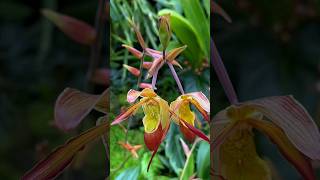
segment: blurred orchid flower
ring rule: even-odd
[[[279,150],[284,156],[300,173],[304,179],[311,180],[315,180],[315,175],[311,165],[310,160],[320,160],[320,133],[318,128],[309,114],[303,106],[292,96],[280,96],[268,97],[240,103],[239,102],[227,72],[216,47],[211,38],[211,60],[219,80],[231,104],[232,105],[216,114],[212,121],[211,136],[213,139],[211,146],[211,156],[213,159],[212,168],[212,172],[216,172],[214,168],[217,164],[218,173],[217,177],[222,177],[226,179],[262,179],[271,179],[271,169],[268,163],[257,155],[254,139],[254,133],[251,129],[256,129],[268,137],[272,142],[276,144]],[[232,22],[229,17],[217,4],[213,3],[213,10],[224,17],[227,21]]]
[[[172,117],[172,119],[175,123],[179,125],[181,131],[185,137],[188,141],[193,142],[196,136],[197,135],[205,140],[209,142],[209,140],[206,135],[199,131],[195,130],[194,125],[195,127],[195,114],[190,108],[190,103],[194,105],[201,114],[206,121],[209,121],[209,117],[208,113],[210,113],[210,102],[202,92],[192,92],[194,93],[190,93],[179,96],[175,101],[171,102],[170,107],[171,112],[175,113]],[[190,128],[191,125],[194,128]]]
[[[268,137],[275,143],[280,151],[284,156],[300,173],[306,180],[314,180],[315,176],[309,159],[320,160],[320,135],[319,130],[311,117],[302,105],[292,96],[280,96],[268,97],[250,101],[239,103],[234,89],[218,52],[212,40],[211,41],[211,54],[213,66],[229,100],[232,105],[221,111],[212,120],[211,136],[213,139],[211,146],[211,155],[213,158],[213,168],[216,163],[219,167],[219,174],[226,179],[259,179],[271,179],[271,171],[269,166],[257,153],[252,129],[256,129]]]
[[[122,147],[130,152],[134,158],[138,158],[139,157],[137,153],[137,149],[138,150],[143,147],[141,146],[143,145],[131,145],[130,143],[118,142]]]
[[[119,115],[115,119],[111,124],[112,125],[118,124],[125,120],[130,116],[135,113],[138,108],[142,107],[145,115],[142,121],[143,121],[145,131],[144,136],[144,140],[147,147],[150,151],[154,151],[148,165],[148,171],[151,164],[152,160],[158,149],[161,143],[164,139],[170,125],[169,107],[168,103],[157,95],[152,89],[146,88],[141,91],[137,91],[132,89],[128,92],[127,99],[129,103],[133,103],[140,97],[142,97],[139,102],[135,103],[135,104],[128,108],[128,110]]]

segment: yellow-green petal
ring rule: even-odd
[[[143,119],[144,129],[145,127],[145,132],[149,133],[153,133],[158,127],[160,122],[160,109],[159,104],[155,101],[150,101],[142,106],[143,110],[145,115]]]
[[[266,162],[258,156],[256,150],[252,131],[248,128],[243,128],[238,130],[226,139],[226,141],[221,145],[220,152],[220,160],[222,173],[225,178],[229,180],[271,180],[271,173],[269,168]]]

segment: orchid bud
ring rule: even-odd
[[[160,16],[159,23],[159,35],[160,41],[162,45],[164,51],[166,49],[170,41],[171,35],[170,20],[170,14],[164,14],[166,15]]]
[[[130,73],[137,77],[140,75],[140,71],[136,68],[125,64],[123,64],[123,67],[127,69]]]
[[[88,24],[84,22],[69,16],[64,15],[47,9],[44,9],[40,12],[47,18],[52,22],[62,31],[69,37],[75,41],[82,44],[87,45],[91,45],[95,40],[96,36],[96,32],[94,28]]]

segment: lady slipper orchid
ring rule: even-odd
[[[189,128],[190,126],[194,127],[195,125],[195,118],[196,120],[195,114],[190,108],[190,103],[194,105],[197,109],[203,116],[203,118],[207,121],[209,121],[209,118],[208,113],[210,113],[210,102],[202,92],[192,92],[194,93],[190,93],[179,96],[177,99],[170,104],[170,110],[176,115],[172,116],[172,119],[175,123],[179,125],[181,131],[185,137],[188,141],[193,142],[195,138],[196,134],[200,137],[207,141],[209,141],[209,140],[204,134],[197,131],[194,131],[195,128]],[[188,124],[189,126],[185,125]]]
[[[142,107],[145,115],[142,121],[145,129],[144,138],[145,143],[148,149],[153,152],[152,156],[149,162],[148,171],[153,158],[157,151],[161,143],[164,139],[170,125],[169,107],[168,103],[157,95],[152,89],[147,88],[141,91],[137,91],[132,89],[128,92],[127,99],[129,103],[133,103],[139,98],[137,97],[142,97],[140,101],[131,106],[127,111],[121,114],[115,118],[111,125],[118,124],[125,120],[135,112],[138,108]]]

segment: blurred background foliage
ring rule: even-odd
[[[82,20],[94,26],[95,17],[98,1],[90,1],[80,0],[76,2],[69,0],[1,0],[0,5],[0,125],[0,179],[17,179],[57,146],[62,144],[72,136],[95,125],[96,115],[92,114],[76,131],[66,134],[53,127],[53,116],[54,102],[65,87],[72,87],[85,91],[86,75],[88,67],[90,52],[90,48],[77,44],[71,40],[40,14],[40,9],[45,7]],[[104,147],[100,141],[93,143],[85,149],[68,170],[57,179],[103,179],[106,174],[106,167]]]
[[[110,119],[119,114],[121,109],[131,106],[126,102],[126,96],[129,89],[136,89],[137,78],[130,74],[122,66],[124,63],[139,69],[140,60],[132,56],[125,48],[121,47],[122,43],[132,46],[141,51],[142,50],[137,41],[136,35],[127,20],[132,18],[138,26],[148,46],[157,50],[161,50],[161,46],[158,38],[158,16],[169,12],[171,15],[171,26],[174,36],[169,45],[170,49],[186,44],[189,46],[182,55],[177,59],[184,69],[177,69],[178,74],[182,81],[186,92],[201,91],[209,97],[210,73],[208,66],[209,53],[209,9],[210,5],[208,0],[187,2],[184,0],[161,0],[155,1],[137,0],[133,1],[127,0],[110,0],[111,32],[111,67],[112,71],[111,108],[112,117]],[[199,142],[188,161],[181,146],[180,138],[183,138],[178,127],[172,123],[166,138],[155,157],[147,174],[147,166],[151,156],[151,153],[144,144],[143,135],[144,131],[142,123],[143,113],[140,109],[135,116],[131,118],[130,123],[122,123],[124,127],[115,126],[111,128],[110,136],[111,172],[111,179],[144,179],[188,179],[192,176],[198,177],[204,179],[209,179],[209,143]],[[159,73],[157,84],[157,94],[169,102],[174,101],[179,95],[179,90],[167,66],[164,66]],[[129,127],[128,140],[131,145],[143,145],[142,149],[138,150],[139,159],[132,158],[130,153],[118,144],[119,141],[125,142],[125,133],[124,129]],[[200,119],[202,125],[202,129],[207,135],[209,132],[209,126]],[[143,76],[144,82],[150,83],[151,79],[145,80]],[[185,167],[184,176],[180,175]],[[190,149],[192,145],[188,142]],[[145,70],[142,75],[146,75]],[[146,59],[147,62],[152,59]],[[200,118],[200,114],[196,115]],[[204,22],[200,24],[197,22]]]
[[[281,1],[275,0],[262,1],[254,0],[217,0],[216,2],[222,6],[232,18],[233,22],[229,24],[220,17],[215,14],[211,19],[211,29],[217,46],[223,59],[239,97],[241,101],[244,101],[267,96],[282,95],[291,94],[303,104],[310,113],[319,126],[320,116],[320,88],[319,84],[320,80],[320,26],[319,22],[320,9],[320,5],[319,1],[309,0],[300,1],[282,0]],[[300,175],[294,169],[280,154],[268,139],[262,135],[258,135],[256,139],[258,144],[258,148],[259,154],[263,157],[268,157],[275,169],[276,176],[282,179],[301,179]],[[212,78],[214,95],[212,98],[214,101],[213,112],[216,112],[227,106],[227,102],[221,87],[216,79],[214,72]],[[314,164],[317,171],[317,177],[320,178],[319,164]]]

